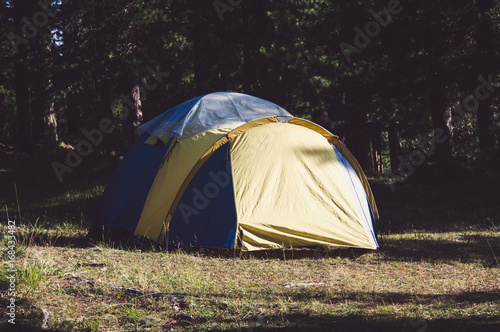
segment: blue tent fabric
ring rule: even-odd
[[[236,229],[236,213],[234,201],[234,195],[229,152],[229,143],[218,149],[202,166],[189,184],[179,203],[170,223],[170,228],[168,232],[168,245],[199,246],[233,248]]]
[[[161,144],[157,145],[145,145],[144,143],[150,135],[146,133],[139,137],[126,154],[113,174],[102,196],[98,209],[92,222],[92,228],[99,228],[103,226],[110,228],[116,227],[133,233],[136,227],[146,199],[159,167],[167,151],[170,144],[165,145]]]

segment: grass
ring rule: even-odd
[[[42,327],[57,331],[464,331],[497,331],[500,326],[500,195],[498,179],[475,178],[443,185],[404,182],[393,194],[383,182],[372,184],[381,214],[380,230],[381,250],[377,252],[360,252],[348,250],[316,254],[310,250],[292,250],[233,256],[232,252],[184,249],[169,252],[153,250],[122,249],[88,241],[85,236],[91,215],[110,169],[100,168],[94,176],[76,171],[68,179],[68,183],[58,184],[46,179],[35,179],[34,183],[17,175],[24,170],[0,170],[0,178],[9,179],[1,184],[0,204],[7,205],[12,219],[17,209],[12,180],[16,180],[23,221],[17,223],[16,233],[19,241],[15,249],[17,269],[16,300],[16,328],[20,331],[41,331]],[[1,244],[2,262],[0,284],[4,290],[9,288],[6,236]],[[0,330],[12,330],[12,326],[1,315]],[[6,309],[8,297],[2,295],[2,311]],[[2,222],[0,232],[7,234],[6,222]]]
[[[359,326],[369,329],[409,330],[416,321],[429,326],[465,327],[486,329],[500,326],[500,298],[499,291],[500,269],[479,258],[472,263],[438,257],[434,259],[406,260],[398,259],[384,253],[370,253],[354,258],[335,257],[284,259],[260,259],[254,258],[238,259],[185,253],[137,252],[102,247],[68,248],[32,246],[26,250],[25,270],[34,269],[35,283],[20,279],[20,298],[27,300],[18,320],[32,326],[40,319],[29,305],[33,303],[51,313],[49,325],[58,330],[206,330],[228,330],[240,327],[289,327],[329,331],[331,324],[336,324],[344,330],[358,330]],[[183,299],[176,302],[128,294],[119,286],[147,291],[184,295]],[[391,240],[398,241],[400,236],[390,235]],[[300,286],[300,283],[314,283],[319,285]],[[482,235],[472,232],[463,235]]]

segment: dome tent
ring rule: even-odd
[[[236,248],[244,251],[290,247],[319,246],[331,249],[339,247],[379,248],[374,229],[378,213],[370,187],[358,163],[338,138],[314,123],[294,117],[280,106],[262,99],[238,93],[218,92],[191,99],[167,111],[139,128],[139,137],[120,163],[109,181],[91,225],[91,233],[101,232],[126,234],[147,238],[163,245],[176,245]]]

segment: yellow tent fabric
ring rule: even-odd
[[[302,126],[289,123],[272,123],[250,129],[231,141],[231,160],[238,228],[240,232],[241,250],[255,250],[287,247],[321,245],[327,247],[339,247],[350,246],[376,249],[376,245],[367,233],[347,184],[331,143],[321,134]]]
[[[356,172],[364,188],[366,193],[372,210],[374,215],[375,219],[379,219],[378,211],[373,194],[370,187],[365,175],[361,167],[356,160],[350,151],[346,147],[338,138],[338,136],[332,134],[328,131],[322,127],[314,123],[304,119],[298,118],[291,118],[289,123],[299,125],[316,131],[326,138],[334,145],[339,149],[349,162],[352,166]]]
[[[193,167],[198,161],[212,145],[227,134],[232,129],[217,129],[192,136],[179,141],[173,145],[172,150],[167,152],[168,158],[168,162],[162,163],[147,197],[137,226],[134,235],[147,237],[157,242],[161,243],[166,231],[164,223],[166,217],[177,194],[183,183]]]

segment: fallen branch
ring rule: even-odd
[[[159,298],[165,298],[171,301],[175,301],[182,300],[185,295],[171,294],[160,292],[148,292],[132,288],[128,288],[120,285],[114,284],[104,284],[90,279],[86,279],[78,276],[71,275],[67,275],[62,278],[65,280],[77,282],[82,282],[93,286],[95,285],[106,286],[124,291],[126,294],[130,295],[146,297]]]
[[[487,243],[490,248],[491,251],[498,267],[500,267],[500,264],[491,245],[487,239],[486,241]]]
[[[176,302],[184,299],[188,295],[174,294],[159,292],[148,292],[133,288],[128,288],[120,285],[114,284],[105,284],[89,279],[83,278],[79,276],[67,275],[61,278],[65,279],[63,280],[85,283],[94,286],[96,285],[105,286],[124,291],[126,294],[136,296],[145,297],[149,297],[159,299],[161,298],[170,300],[172,302]],[[194,299],[203,301],[207,301],[215,303],[226,303],[217,299],[196,297],[190,296]]]
[[[42,322],[41,327],[43,330],[47,330],[48,328],[48,320],[50,315],[48,311],[46,309],[39,307],[35,305],[33,305],[31,306],[41,311],[42,317]]]
[[[327,284],[325,283],[287,283],[283,285],[285,288],[300,287],[321,286],[323,286]]]
[[[107,265],[106,263],[100,262],[85,262],[81,263],[77,263],[77,266],[80,267],[106,267]]]

